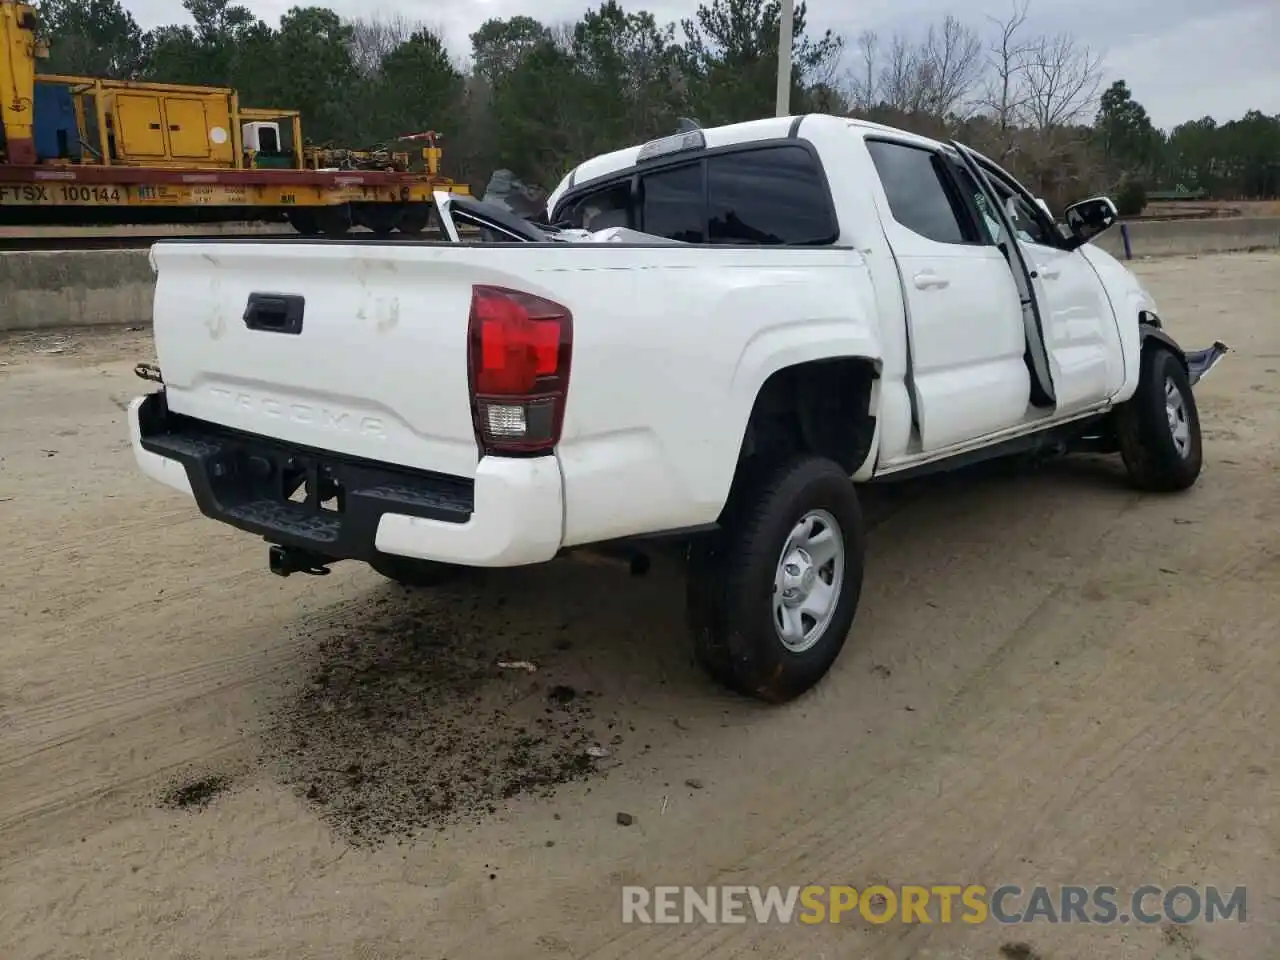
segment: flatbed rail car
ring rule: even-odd
[[[368,171],[225,170],[190,171],[120,167],[14,165],[0,164],[0,226],[206,223],[284,220],[305,234],[344,232],[354,226],[364,226],[379,232],[419,233],[428,225],[433,188],[465,193],[449,180],[432,180],[410,173]]]
[[[412,169],[409,152],[344,150],[304,145],[300,114],[293,110],[243,108],[234,89],[38,74],[35,63],[48,55],[37,36],[38,22],[33,8],[16,0],[0,0],[0,225],[95,225],[256,221],[287,221],[304,234],[338,234],[359,225],[381,233],[419,233],[428,226],[433,190],[467,193],[467,187],[441,175],[439,135],[432,131],[400,139],[426,143],[421,150],[421,170]]]

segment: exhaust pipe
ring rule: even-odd
[[[272,545],[269,549],[269,568],[272,573],[282,577],[287,577],[294,573],[303,573],[308,575],[321,576],[330,574],[328,564],[334,562],[331,558],[300,548]]]

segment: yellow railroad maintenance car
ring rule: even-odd
[[[290,110],[242,108],[233,89],[37,74],[36,61],[48,55],[38,40],[35,9],[16,0],[0,0],[0,225],[86,225],[286,220],[302,233],[340,234],[357,225],[382,233],[419,233],[428,225],[433,190],[468,193],[467,187],[441,175],[439,135],[430,131],[398,139],[421,145],[419,171],[410,152],[344,150],[304,146],[300,113]]]

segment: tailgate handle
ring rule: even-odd
[[[243,318],[247,329],[290,334],[300,334],[302,329],[305,301],[301,295],[255,293],[249,295]]]

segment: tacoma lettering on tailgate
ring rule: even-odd
[[[386,430],[382,418],[363,416],[321,405],[281,400],[272,397],[214,387],[211,392],[220,400],[247,413],[315,427],[335,432],[352,433],[381,440],[386,439]]]

